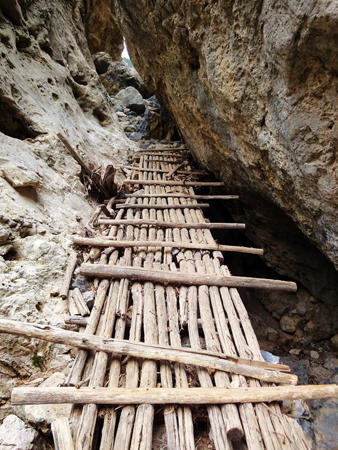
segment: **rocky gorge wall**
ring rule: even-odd
[[[115,11],[126,39],[131,58],[146,84],[159,94],[172,113],[187,143],[198,160],[226,183],[226,192],[240,194],[241,198],[240,206],[232,211],[235,219],[248,223],[248,235],[256,244],[265,248],[267,264],[281,274],[299,281],[319,300],[332,308],[337,308],[338,279],[337,274],[337,162],[336,158],[337,138],[337,39],[338,8],[335,1],[243,1],[239,0],[147,1],[115,0]]]
[[[337,315],[337,184],[336,157],[337,135],[337,6],[331,1],[205,1],[57,0],[23,0],[8,2],[0,0],[0,298],[0,316],[62,326],[68,313],[66,303],[54,295],[61,283],[73,234],[81,234],[96,205],[95,197],[88,195],[89,183],[79,165],[56,134],[62,134],[88,167],[103,174],[107,165],[123,162],[136,148],[122,131],[138,129],[140,118],[118,110],[119,124],[109,92],[112,82],[108,72],[98,75],[90,55],[107,51],[114,61],[119,61],[125,35],[132,60],[147,86],[168,107],[188,145],[201,163],[225,182],[227,193],[240,194],[241,200],[230,210],[236,221],[247,223],[247,235],[255,245],[265,248],[265,262],[282,275],[298,280],[304,287],[294,297],[262,294],[260,301],[276,320],[275,329],[269,331],[264,321],[264,336],[273,350],[275,341],[281,338],[299,352],[311,341],[327,339],[338,332]],[[7,337],[1,341],[0,371],[1,419],[13,411],[8,402],[11,387],[18,382],[44,378],[59,370],[54,383],[61,383],[65,368],[72,358],[67,347]],[[326,370],[317,370],[318,382],[332,381],[338,366],[325,355]],[[1,445],[13,426],[29,429],[18,417],[9,416],[0,431]],[[35,424],[42,413],[16,409],[15,414]],[[38,449],[36,430],[28,429]],[[333,445],[337,434],[332,427]],[[326,429],[322,442],[328,441]],[[41,375],[39,361],[45,367]]]
[[[0,317],[64,326],[64,319],[68,314],[67,303],[54,295],[60,288],[68,256],[72,234],[82,234],[96,204],[96,198],[90,196],[90,179],[86,185],[80,166],[57,136],[60,132],[89,169],[104,173],[107,165],[125,161],[135,145],[126,138],[115,114],[110,99],[101,82],[93,64],[85,34],[82,3],[65,1],[43,1],[0,2],[0,243]],[[2,335],[0,363],[0,419],[14,411],[7,403],[12,385],[35,378],[45,379],[49,374],[65,368],[70,360],[69,348]],[[18,434],[24,425],[16,417],[7,420],[9,429],[18,426]],[[0,442],[5,446],[7,433],[5,425],[0,432]],[[29,429],[27,433],[34,437],[38,433]],[[18,410],[17,415],[26,416]]]

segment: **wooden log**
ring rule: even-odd
[[[119,433],[115,433],[115,429],[117,420],[117,412],[114,407],[110,407],[105,412],[101,437],[100,450],[113,450],[115,444],[117,449],[129,447],[130,434],[124,427],[121,434],[119,429]],[[115,330],[115,338],[119,339],[123,339],[126,326],[126,321],[125,319],[128,308],[129,294],[129,280],[124,279],[120,280],[116,280],[113,284],[109,295],[116,296],[117,300],[116,311],[117,316]],[[121,357],[117,356],[112,358],[109,369],[109,376],[108,387],[115,388],[119,386],[121,366]],[[133,305],[132,318],[132,325],[130,330],[129,339],[135,338],[134,329],[135,331],[135,321],[139,321],[139,310],[134,297]],[[128,264],[132,263],[132,249],[126,249],[124,256],[124,263]],[[134,228],[131,226],[127,226],[127,239],[133,239]],[[134,218],[132,210],[127,210],[127,217],[130,219]],[[132,426],[129,421],[121,419],[128,428]],[[112,227],[111,231],[112,235],[116,232],[117,227]],[[119,229],[116,237],[120,238],[119,233],[124,230]],[[122,264],[121,258],[116,264]],[[136,387],[138,386],[130,386],[126,383],[126,387]],[[119,437],[122,434],[122,438],[119,442]],[[124,214],[121,210],[118,214]],[[111,259],[109,263],[114,263]],[[133,291],[135,283],[131,290]],[[137,363],[134,362],[134,368]],[[138,211],[135,215],[139,215]],[[136,376],[138,378],[138,370]],[[125,413],[121,412],[122,416]],[[133,263],[135,263],[136,257]]]
[[[76,252],[72,252],[68,261],[61,289],[59,294],[63,299],[67,298],[70,285],[73,274],[77,264],[77,256]]]
[[[170,172],[170,169],[150,168],[141,168],[138,166],[120,166],[120,168],[145,172],[149,172],[164,173],[166,174]],[[200,170],[178,170],[177,173],[184,175],[200,175],[207,174],[208,172]]]
[[[152,440],[152,433],[154,418],[154,405],[142,404],[137,408],[135,418],[133,434],[130,447],[133,449],[150,447]],[[150,344],[158,344],[158,332],[154,290],[154,284],[146,282],[143,287],[144,293],[143,321],[144,339],[145,343]],[[155,361],[143,360],[139,388],[155,388],[157,381],[157,364]],[[147,253],[146,260],[144,264],[145,268],[151,268],[155,257],[154,249],[149,249]],[[148,235],[149,239],[155,239],[155,229],[148,229]],[[150,216],[149,211],[145,211],[146,218]],[[154,219],[154,211],[152,213]]]
[[[97,416],[98,406],[90,404],[83,407],[81,418],[76,439],[76,450],[89,450],[92,448],[92,444]],[[113,295],[115,286],[112,282],[107,299],[104,306],[104,311],[100,318],[100,326],[96,334],[104,338],[110,338],[113,332],[115,315],[118,295]],[[92,371],[90,376],[89,385],[90,388],[103,387],[104,377],[107,369],[108,357],[107,352],[96,352]],[[114,255],[111,255],[109,264],[115,263]]]
[[[245,434],[246,443],[249,450],[263,450],[262,441],[256,416],[252,403],[238,404],[238,409]],[[215,294],[217,293],[219,298],[219,288],[211,285],[209,292],[214,309],[213,312],[215,319],[223,322],[217,324],[221,326],[218,329],[218,336],[220,339],[224,338],[227,340],[223,350],[235,356],[237,352],[233,349],[232,338],[224,312],[223,308],[221,304],[215,305]],[[209,230],[189,230],[191,238],[199,242],[204,239],[208,242],[215,243],[213,238]],[[185,216],[188,223],[192,220],[203,221],[205,220],[202,214],[199,210],[185,210]],[[210,329],[210,325],[206,330],[206,344],[216,345],[217,334]],[[225,374],[218,371],[215,373],[214,377],[220,387],[230,387],[227,385],[222,385]],[[203,260],[209,259],[219,265],[223,262],[215,252],[212,259],[208,253],[203,256]],[[230,410],[229,412],[222,404],[222,412],[226,423],[233,418]],[[246,379],[242,376],[231,374],[232,382],[239,387],[238,378]],[[196,259],[197,254],[195,253],[196,267],[199,271],[202,266],[202,261]],[[208,273],[215,273],[215,268],[206,266],[205,267]],[[251,359],[252,354],[248,352],[246,356]],[[201,287],[201,293],[205,298],[203,287]],[[239,434],[236,433],[232,438],[238,438]],[[189,216],[196,216],[193,219]],[[205,312],[204,304],[202,308]]]
[[[103,279],[100,283],[96,294],[93,308],[88,320],[86,328],[84,334],[93,335],[96,331],[99,321],[102,309],[105,302],[106,297],[106,293],[108,289],[109,285],[109,281]],[[80,381],[83,370],[84,369],[87,357],[87,351],[83,350],[80,350],[77,355],[73,365],[69,374],[67,378],[67,384],[72,385],[76,385]]]
[[[223,182],[204,182],[182,181],[177,181],[155,180],[141,180],[125,179],[123,183],[125,184],[129,184],[133,185],[135,184],[152,185],[173,186],[207,186],[211,187],[216,186],[224,186]]]
[[[243,436],[243,432],[237,409],[234,404],[217,406],[208,404],[207,409],[214,442],[216,449],[231,449],[231,444],[229,440],[238,440]],[[197,316],[199,308],[202,321],[204,333],[204,337],[207,338],[205,330],[205,318],[202,313],[201,304],[201,295],[207,288],[193,286],[188,288],[187,295],[185,302],[188,306],[188,310],[187,314],[189,337],[192,348],[201,350],[200,333],[198,329]],[[199,252],[193,254],[189,251],[185,251],[180,258],[180,267],[182,271],[186,270],[190,273],[195,273],[199,261],[201,256]],[[201,387],[210,387],[214,385],[220,376],[220,371],[215,371],[212,378],[207,370],[201,368],[197,368],[197,373]],[[181,230],[181,239],[190,242],[190,240],[201,242],[207,242],[202,231],[198,231],[192,230],[189,234],[187,230]],[[195,219],[189,210],[185,210],[184,216],[179,220],[185,220],[192,223]],[[219,387],[230,387],[230,381],[228,375],[221,371],[228,383]],[[216,346],[213,346],[213,350],[218,350]],[[182,214],[178,210],[177,215]],[[205,344],[209,345],[207,339]],[[183,202],[188,201],[183,198]]]
[[[149,147],[144,149],[140,149],[136,151],[136,153],[140,153],[154,151],[160,151],[158,152],[165,151],[189,151],[185,145],[178,147]]]
[[[82,295],[81,291],[77,288],[75,288],[75,289],[71,291],[72,297],[75,304],[81,316],[86,316],[90,315],[90,311]]]
[[[84,327],[87,325],[88,321],[88,319],[84,317],[82,317],[78,315],[73,315],[66,319],[64,320],[65,324],[76,325],[81,326],[79,327]]]
[[[127,198],[131,197],[144,198],[153,198],[151,197],[160,198],[168,198],[173,197],[182,198],[186,198],[199,200],[203,199],[214,200],[222,200],[239,199],[239,195],[202,195],[188,194],[179,192],[175,192],[175,193],[170,192],[170,193],[148,194],[136,194],[138,193],[130,194],[126,194]]]
[[[85,387],[78,389],[71,387],[13,387],[11,401],[13,405],[46,404],[61,404],[65,403],[82,404],[189,404],[207,404],[255,403],[290,400],[310,400],[331,398],[338,399],[338,386],[335,384],[325,385],[285,386],[238,388],[166,388],[97,388],[93,389]]]
[[[68,141],[61,133],[57,133],[57,136],[59,139],[67,149],[72,156],[78,163],[81,167],[83,171],[86,175],[90,176],[92,175],[92,171],[83,160],[79,155],[73,148]]]
[[[175,153],[177,152],[184,153],[188,152],[188,149],[184,148],[153,148],[151,149],[141,149],[136,151],[135,154],[141,154],[146,156],[147,154],[151,155],[155,152],[156,153],[157,152],[160,154],[167,153]]]
[[[277,290],[283,290],[293,292],[297,292],[297,287],[296,283],[277,280],[231,276],[209,275],[198,275],[183,273],[174,273],[167,271],[160,271],[154,270],[150,271],[142,268],[124,267],[111,267],[95,264],[83,264],[80,269],[80,273],[85,276],[127,278],[135,280],[150,281],[162,283],[167,283],[187,285],[201,285],[225,287],[236,287],[255,288]]]
[[[171,209],[169,208],[180,209],[190,208],[194,209],[203,208],[208,208],[210,205],[207,203],[194,204],[184,205],[176,205],[172,206],[164,205],[129,205],[128,203],[123,204],[116,205],[117,210],[118,209],[126,209],[130,208],[137,209]]]
[[[73,315],[66,319],[64,320],[65,324],[81,326],[80,327],[86,326],[88,322],[88,318],[84,317],[79,316],[81,315]],[[277,368],[274,364],[274,366],[269,368],[273,369],[277,369],[283,371],[289,372],[290,371],[288,367],[289,366],[283,366],[279,365]],[[126,321],[126,327],[130,327],[131,325],[131,321],[127,316]],[[198,327],[202,329],[202,326],[201,319],[198,319]],[[280,368],[282,367],[286,367],[284,369]],[[158,289],[161,286],[157,286]],[[268,368],[267,365],[266,368]]]
[[[168,179],[176,172],[188,162],[184,161],[183,162],[179,164],[172,169],[171,168],[170,172],[165,175],[166,178]]]
[[[79,245],[88,245],[96,247],[115,247],[119,248],[134,247],[148,247],[185,248],[195,250],[205,250],[222,251],[242,253],[263,255],[263,250],[259,249],[244,247],[224,245],[222,244],[202,244],[186,242],[173,242],[143,241],[118,241],[101,237],[93,238],[88,238],[74,237],[73,240],[74,244]]]
[[[179,156],[163,155],[165,157],[161,157],[161,156],[147,157],[146,162],[158,162],[169,163],[180,162],[187,157],[184,156]],[[141,156],[136,156],[132,158],[135,161],[141,158],[139,157]]]
[[[68,418],[64,417],[61,417],[52,422],[51,427],[55,448],[55,450],[74,450],[73,442]]]
[[[207,348],[215,350],[221,354],[221,349],[216,330],[211,308],[209,294],[209,288],[206,286],[199,286],[198,291],[198,304],[194,299],[189,297],[189,319],[188,326],[191,343],[194,335],[194,342],[200,347],[199,333],[197,325],[197,311],[198,309],[201,317],[204,337]],[[237,406],[233,404],[229,405],[220,405],[220,409],[226,426],[227,437],[232,441],[239,441],[243,438],[244,433]],[[216,387],[229,388],[231,381],[228,374],[216,370],[213,377]],[[199,233],[192,229],[189,236],[193,242],[208,242],[208,236],[201,232]],[[202,262],[200,254],[194,254],[195,266],[197,273],[207,273],[205,266]],[[187,221],[199,221],[198,217],[190,211],[188,209],[185,213],[185,217]],[[194,312],[193,317],[190,311]],[[210,374],[203,374],[205,376]]]
[[[104,338],[99,336],[91,335],[69,331],[46,325],[39,325],[0,319],[0,332],[13,334],[26,337],[42,339],[50,342],[59,343],[84,349],[96,350],[119,355],[129,355],[139,358],[152,359],[162,361],[170,361],[199,366],[244,375],[263,380],[277,383],[294,384],[297,382],[297,376],[275,370],[266,369],[256,365],[251,361],[247,361],[243,365],[243,359],[240,363],[232,357],[229,359],[224,355],[222,356],[217,353],[212,353],[205,351],[193,351],[190,349],[169,347],[122,340]]]
[[[174,154],[171,152],[166,151],[168,152],[155,152],[139,154],[136,152],[133,157],[134,160],[140,159],[142,155],[143,159],[144,157],[144,162],[154,161],[148,157],[152,157],[157,161],[157,159],[153,157],[155,157],[165,157],[164,161],[167,161],[167,158],[171,158],[172,159],[167,162],[172,162],[173,159],[182,159],[186,157],[186,154],[182,153],[178,154]],[[161,161],[164,159],[158,159]]]
[[[132,225],[139,226],[146,225],[158,227],[173,228],[203,229],[245,229],[245,224],[239,223],[198,223],[174,222],[155,220],[143,220],[113,219],[99,219],[98,222],[100,224],[115,225],[115,226],[124,225]]]

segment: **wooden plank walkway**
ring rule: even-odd
[[[95,297],[94,304],[89,315],[79,291],[69,293],[70,323],[79,324],[79,350],[67,380],[66,386],[86,387],[89,396],[94,388],[104,396],[103,388],[112,393],[117,389],[126,388],[130,399],[137,388],[141,394],[134,403],[111,404],[114,399],[82,405],[74,389],[70,390],[74,403],[69,421],[60,419],[53,424],[53,436],[57,449],[93,450],[152,450],[153,427],[163,421],[166,432],[166,448],[170,450],[195,450],[198,445],[198,431],[202,419],[210,428],[210,447],[219,450],[308,450],[304,436],[296,421],[282,414],[279,402],[262,403],[258,399],[253,403],[230,402],[224,395],[224,403],[217,404],[209,389],[219,388],[219,392],[241,388],[240,393],[252,390],[259,398],[259,389],[273,387],[267,380],[283,380],[292,385],[295,377],[284,373],[285,365],[274,370],[263,359],[245,307],[234,284],[224,282],[232,278],[220,252],[213,237],[212,228],[221,228],[222,224],[210,225],[199,206],[194,186],[218,186],[222,183],[201,181],[190,182],[189,171],[196,172],[189,161],[187,152],[184,171],[177,171],[177,151],[167,148],[158,156],[158,149],[139,152],[130,171],[126,185],[129,192],[122,207],[116,209],[110,217],[112,200],[100,215],[97,211],[93,220],[96,239],[105,240],[105,247],[85,247],[98,240],[80,240],[83,260],[82,272],[99,274],[100,278],[89,278]],[[178,399],[180,387],[189,396],[188,388],[200,388],[206,399],[198,397],[199,406],[187,402],[172,404],[168,400],[157,408],[155,387],[165,396],[165,389],[174,389]],[[185,364],[172,357],[156,359],[156,351],[167,351],[173,346],[172,355],[181,349],[190,350],[190,358]],[[222,364],[212,366],[212,358],[217,356],[245,366],[235,371],[222,369]],[[67,342],[67,334],[50,329],[48,339],[57,342]],[[62,294],[67,297],[69,279],[77,261],[72,256]],[[295,289],[294,283],[267,283],[266,287]],[[116,338],[114,346],[121,345],[119,352],[106,351],[110,338]],[[208,357],[210,361],[197,366],[188,365],[191,360],[191,351],[197,354],[194,365]],[[37,326],[34,336],[29,330],[28,335],[43,338],[44,331]],[[141,400],[143,390],[152,394],[152,401]],[[225,224],[224,228],[244,228],[244,224]],[[243,278],[247,286],[257,284],[257,280]],[[182,277],[195,281],[197,275],[201,282],[182,282]],[[143,354],[148,348],[148,359],[136,357]],[[153,278],[161,272],[169,279]],[[142,278],[133,277],[131,273],[142,273]],[[209,280],[222,279],[218,286]],[[123,345],[120,340],[128,340],[131,345]],[[109,273],[121,273],[113,279]],[[129,354],[127,347],[135,349]],[[229,200],[237,196],[225,196]],[[63,400],[68,398],[65,390]]]
[[[127,278],[95,279],[93,284],[96,294],[94,307],[82,330],[86,334],[175,347],[190,347],[195,350],[204,349],[262,362],[259,346],[241,298],[235,288],[211,286],[176,286],[157,282],[133,280]],[[171,246],[111,248],[97,248],[95,261],[89,259],[89,252],[84,251],[85,262],[109,266],[142,268],[149,270],[179,272],[192,274],[230,276],[220,251],[196,250],[202,246],[217,246],[210,229],[201,209],[193,186],[205,184],[189,182],[189,170],[194,171],[187,161],[183,172],[173,171],[177,165],[177,154],[167,149],[160,157],[150,150],[136,156],[127,181],[130,190],[124,206],[118,208],[114,219],[100,215],[96,235],[122,242],[149,241],[168,242]],[[217,370],[213,371],[199,367],[193,369],[183,364],[166,361],[142,360],[130,357],[123,360],[120,356],[108,357],[107,353],[80,350],[67,380],[69,385],[118,388],[177,388],[202,387],[207,388],[252,387],[269,386],[266,382]],[[214,448],[218,450],[246,449],[253,450],[307,450],[300,427],[295,421],[282,414],[279,403],[269,403],[206,405],[205,418],[209,421]],[[151,449],[155,410],[154,404],[108,405],[74,405],[70,420],[75,449],[126,450]],[[196,427],[198,412],[193,405],[164,405],[157,415],[157,421],[161,417],[165,424],[168,449],[192,450],[196,448]],[[172,247],[174,242],[186,244],[188,248]],[[171,223],[167,227],[150,223]],[[175,228],[174,223],[179,223],[181,228]],[[196,244],[196,249],[191,249],[191,244]],[[135,191],[142,187],[138,195]]]

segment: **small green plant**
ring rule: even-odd
[[[31,359],[33,367],[39,368],[41,370],[45,369],[44,368],[44,358],[40,355],[36,353],[32,356],[32,358]]]

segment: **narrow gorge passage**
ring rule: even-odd
[[[165,450],[183,444],[188,448],[290,448],[294,425],[283,425],[297,422],[309,450],[338,450],[337,396],[332,385],[338,384],[337,161],[337,6],[334,1],[309,2],[240,0],[54,0],[0,1],[0,325],[2,330],[0,356],[0,450],[48,450],[61,447],[86,446],[144,446]],[[156,391],[172,385],[204,386],[203,398],[214,398],[216,386],[229,383],[228,394],[270,389],[269,397],[260,397],[257,405],[239,403],[215,405],[160,405],[153,399],[150,406],[123,403],[135,392],[133,387],[121,388],[128,381],[129,386],[154,385]],[[97,404],[82,406],[102,383],[120,391],[121,406]],[[47,399],[62,398],[60,385],[71,393],[74,404],[27,404],[27,394]],[[105,333],[123,337],[121,359],[113,358]],[[300,387],[309,386],[310,399],[296,386],[271,388],[270,383],[294,382],[297,375]],[[281,412],[265,400],[273,395],[293,397],[278,403]],[[241,381],[250,379],[260,387],[241,387]],[[181,358],[196,359],[196,365],[182,364]],[[285,286],[291,290],[260,289]],[[132,339],[142,341],[134,349]],[[221,351],[232,358],[220,358]]]

